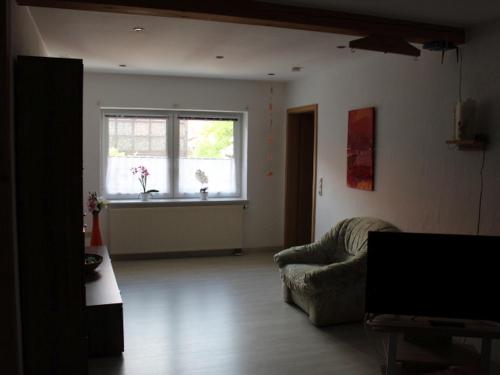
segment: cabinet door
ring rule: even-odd
[[[82,93],[83,65],[80,60],[30,57],[19,57],[16,63],[15,88],[15,128],[16,190],[22,330],[23,334],[23,353],[25,374],[70,374],[75,375],[87,373],[84,321],[84,302],[82,212]]]

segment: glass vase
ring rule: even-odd
[[[91,237],[90,246],[101,246],[103,245],[101,232],[99,218],[99,212],[93,212],[92,215],[92,230]]]

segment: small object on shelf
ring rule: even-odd
[[[92,217],[92,228],[90,245],[93,246],[102,246],[103,244],[101,232],[100,228],[99,213],[100,212],[93,212]]]
[[[463,140],[472,139],[476,133],[476,109],[477,105],[475,100],[471,99],[467,99],[465,102],[459,101],[456,105],[454,109],[454,139],[459,140]]]
[[[95,254],[85,253],[84,262],[84,268],[86,273],[89,273],[93,271],[102,263],[103,259],[103,257],[97,254]]]

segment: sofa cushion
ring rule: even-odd
[[[311,271],[313,271],[323,267],[323,265],[315,264],[289,264],[282,268],[281,271],[282,279],[286,286],[292,290],[310,294],[314,291],[311,287],[310,283],[305,280],[306,275]]]
[[[340,222],[333,230],[337,232],[336,241],[336,248],[338,253],[336,255],[336,261],[343,261],[362,253],[366,252],[367,248],[368,234],[371,231],[398,231],[393,225],[376,218],[362,217],[358,217],[356,218],[346,219]]]

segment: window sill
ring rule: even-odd
[[[148,201],[134,200],[109,200],[107,205],[111,208],[122,208],[167,207],[196,206],[240,205],[244,206],[248,204],[248,200],[241,198],[208,198],[207,200],[193,199],[152,199]]]

